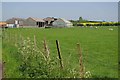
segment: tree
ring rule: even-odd
[[[81,17],[79,17],[79,22],[82,22],[83,20],[83,18]]]

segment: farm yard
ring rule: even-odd
[[[118,27],[104,26],[102,26],[97,28],[83,27],[85,28],[80,27],[68,28],[39,28],[9,28],[2,31],[3,38],[2,45],[2,59],[4,63],[3,73],[5,78],[65,78],[77,78],[81,77],[80,74],[80,69],[81,69],[79,60],[80,58],[77,47],[77,43],[79,43],[82,51],[82,57],[84,72],[84,77],[82,78],[118,78]],[[65,66],[61,69],[60,67],[57,49],[56,46],[56,40],[59,40],[60,48],[62,58],[63,66]],[[46,58],[44,59],[45,54],[41,54],[44,53],[44,41],[46,41],[45,46],[46,44],[49,50],[49,58],[51,59]],[[112,29],[112,30],[109,29],[113,28]]]

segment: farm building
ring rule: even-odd
[[[25,22],[25,19],[19,18],[12,18],[7,20],[6,19],[7,27],[16,27],[23,26]]]
[[[62,18],[57,18],[59,19],[52,17],[48,17],[43,19],[39,18],[36,18],[30,17],[26,19],[18,18],[13,18],[6,20],[7,26],[8,27],[12,27],[10,28],[17,27],[35,27],[33,28],[37,27],[35,28],[40,27],[52,27],[50,26],[57,27],[72,27],[73,24],[69,21]]]
[[[52,17],[46,17],[48,18],[44,18],[44,20],[46,24],[46,26],[54,26],[52,25],[55,20],[58,20],[56,18]]]
[[[53,22],[53,27],[73,27],[73,24],[69,21],[62,18],[58,18],[57,20]]]
[[[0,28],[2,28],[6,27],[7,23],[5,22],[0,22]]]
[[[35,27],[45,27],[45,21],[44,20],[39,18],[34,18],[30,17],[26,19],[25,25]]]

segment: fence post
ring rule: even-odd
[[[3,31],[0,32],[1,33],[0,36],[3,40],[3,37],[5,41],[5,35],[3,33],[5,32]]]
[[[1,65],[2,69],[2,78],[5,78],[5,62],[2,61]]]
[[[13,44],[16,44],[16,34],[13,34],[13,40],[11,41],[14,41]]]
[[[23,47],[24,43],[23,45],[23,40],[24,40],[21,34],[20,35],[20,46]]]
[[[60,41],[56,40],[56,44],[58,53],[60,63],[60,67],[63,68],[63,64],[61,55],[59,42]]]
[[[5,31],[3,32],[2,33],[2,40],[4,38],[5,41],[7,41],[7,32]]]
[[[35,49],[37,47],[36,42],[36,36],[34,34],[34,41]]]
[[[8,32],[8,42],[10,42],[10,32]]]
[[[15,34],[15,45],[16,47],[18,43],[17,34]]]
[[[79,43],[77,43],[77,45],[79,56],[80,68],[80,77],[83,78],[84,78],[84,69],[82,57],[82,50]]]
[[[49,57],[50,53],[45,39],[44,40],[44,51],[47,59],[49,59]]]

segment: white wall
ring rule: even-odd
[[[60,20],[55,20],[57,21],[53,22],[53,26],[56,27],[74,27],[72,25],[74,24],[70,23],[66,23],[63,21],[59,19]]]
[[[14,24],[7,24],[7,27],[12,28],[13,28]]]
[[[59,20],[58,20],[54,22],[53,21],[53,26],[56,27],[65,27],[66,25],[63,21]]]

